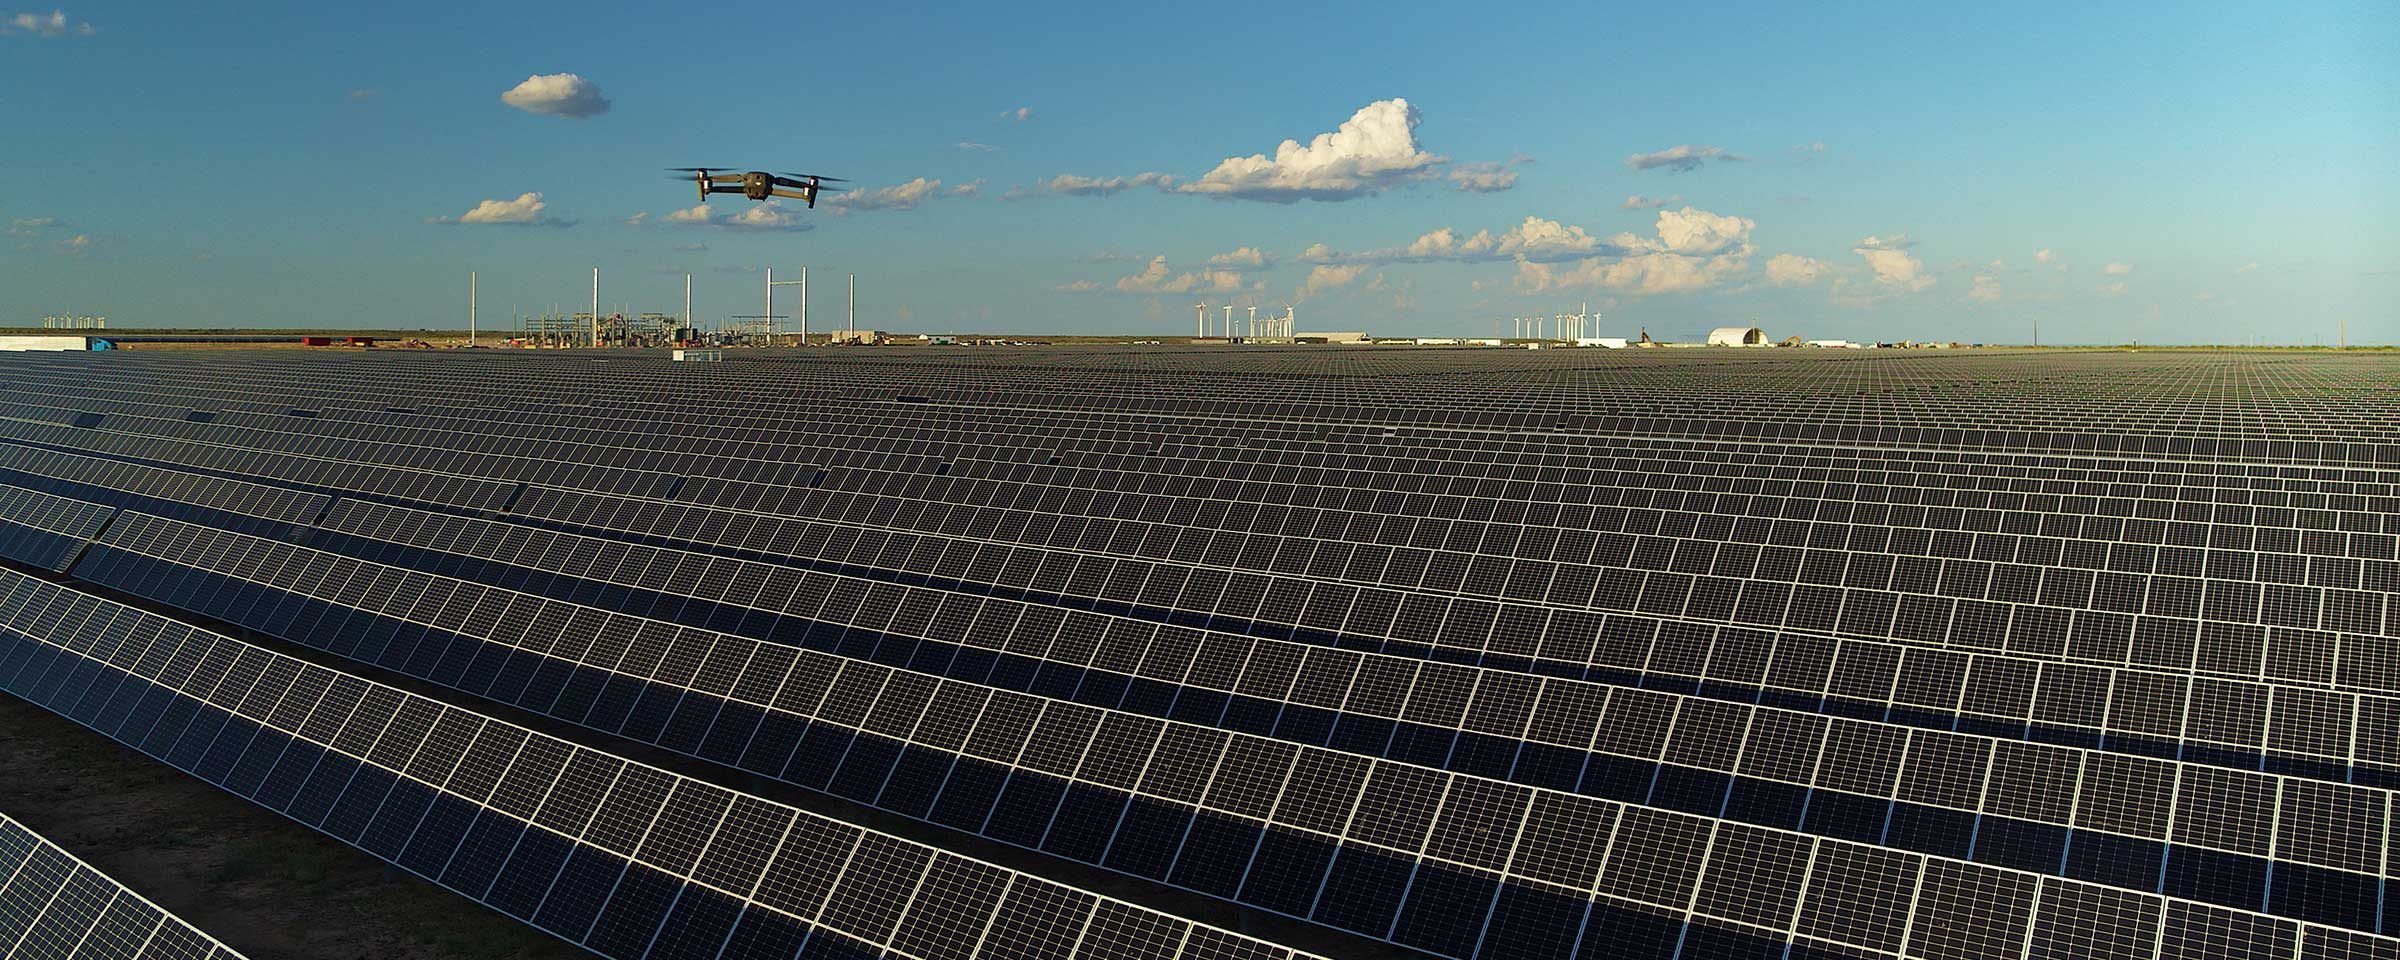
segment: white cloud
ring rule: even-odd
[[[1826,144],[1822,140],[1793,146],[1789,149],[1796,163],[1808,163],[1822,156],[1827,150]]]
[[[2069,268],[2064,259],[2053,250],[2048,248],[2038,249],[2034,254],[2034,259],[2037,264],[2045,265],[2062,272]]]
[[[2095,287],[2094,291],[2096,295],[2102,298],[2113,298],[2121,296],[2127,292],[2127,283],[2120,281],[2101,283]]]
[[[1778,255],[1768,260],[1765,267],[1766,276],[1769,282],[1778,286],[1806,287],[1836,272],[1833,265],[1805,256],[1787,253]]]
[[[571,119],[586,119],[608,111],[611,102],[602,96],[598,85],[575,73],[558,73],[546,75],[534,75],[502,94],[500,99],[508,105],[527,112]]]
[[[1054,288],[1057,292],[1074,293],[1092,292],[1101,289],[1101,284],[1088,280],[1079,280],[1060,285]]]
[[[1425,233],[1405,246],[1352,253],[1338,252],[1321,243],[1309,246],[1299,257],[1303,262],[1344,263],[1432,262],[1439,261],[1484,262],[1525,258],[1544,261],[1559,261],[1613,251],[1608,242],[1591,235],[1583,228],[1529,215],[1522,223],[1496,235],[1485,229],[1463,238],[1452,228],[1444,227]]]
[[[1070,195],[1107,195],[1130,189],[1145,187],[1167,190],[1174,186],[1175,178],[1164,173],[1146,172],[1132,176],[1100,178],[1066,174],[1053,177],[1043,183],[1043,187],[1051,192]]]
[[[355,88],[348,91],[347,97],[353,101],[365,101],[373,99],[380,95],[380,91],[372,88]]]
[[[698,204],[693,207],[671,211],[662,218],[663,222],[674,224],[710,226],[733,230],[776,231],[805,231],[813,228],[813,224],[800,215],[783,207],[779,200],[769,200],[738,209],[738,213],[723,217],[717,215],[725,205]]]
[[[1011,110],[1003,111],[1000,115],[1000,120],[1023,123],[1030,120],[1034,111],[1028,106],[1021,106]]]
[[[53,217],[12,218],[7,232],[11,236],[23,238],[32,238],[47,231],[67,229],[70,225],[61,219]]]
[[[834,194],[820,200],[820,204],[832,209],[838,216],[854,211],[894,211],[914,209],[920,202],[939,196],[942,184],[940,180],[918,177],[900,184],[875,189]]]
[[[512,200],[484,199],[471,209],[456,217],[434,217],[425,222],[436,224],[538,226],[563,227],[572,226],[574,222],[548,216],[542,192],[526,192]]]
[[[1619,205],[1620,210],[1650,210],[1661,209],[1672,204],[1682,202],[1683,198],[1679,195],[1664,197],[1652,197],[1636,194],[1627,196]]]
[[[1647,153],[1637,153],[1628,156],[1625,161],[1628,167],[1637,170],[1665,168],[1673,172],[1689,172],[1698,169],[1710,160],[1724,162],[1746,159],[1730,153],[1720,146],[1698,146],[1686,144]]]
[[[982,189],[987,181],[980,178],[972,181],[955,185],[944,192],[945,196],[956,198],[970,198],[980,195]]]
[[[1271,267],[1274,262],[1273,257],[1254,247],[1247,246],[1212,256],[1207,261],[1207,265],[1213,268],[1245,272],[1263,270]]]
[[[1177,188],[1181,192],[1227,198],[1289,203],[1301,200],[1337,201],[1365,196],[1433,175],[1446,159],[1419,148],[1413,133],[1421,117],[1405,99],[1395,98],[1367,104],[1331,132],[1317,134],[1308,144],[1288,139],[1279,144],[1272,158],[1262,154],[1227,158],[1198,179]]]
[[[1748,238],[1756,223],[1747,218],[1714,214],[1687,206],[1679,211],[1660,211],[1653,238],[1623,232],[1604,241],[1605,255],[1589,257],[1562,269],[1530,257],[1518,257],[1517,286],[1529,293],[1597,286],[1645,296],[1689,292],[1725,283],[1743,271],[1754,248]]]
[[[1531,160],[1520,154],[1502,162],[1487,161],[1461,164],[1449,171],[1448,178],[1458,190],[1475,193],[1501,192],[1513,188],[1519,177],[1515,168],[1520,164]]]
[[[2131,274],[2134,270],[2132,265],[2121,262],[2110,262],[2104,266],[2103,271],[2104,275],[2113,276],[2122,276]]]
[[[1113,285],[1115,290],[1128,293],[1232,292],[1242,289],[1242,274],[1229,270],[1208,270],[1175,274],[1169,267],[1164,255],[1153,258],[1142,270],[1117,280]]]
[[[79,233],[61,240],[52,246],[55,253],[70,256],[79,256],[89,251],[94,241],[88,234]]]
[[[1319,265],[1312,268],[1299,289],[1298,298],[1304,299],[1354,283],[1368,267],[1362,264],[1345,264],[1341,265]]]
[[[28,12],[9,14],[0,20],[0,34],[28,34],[46,39],[62,37],[70,34],[89,37],[95,34],[97,30],[88,22],[71,22],[62,10],[54,10],[47,14]]]
[[[1889,237],[1867,236],[1852,249],[1866,261],[1875,282],[1886,291],[1913,293],[1927,289],[1936,284],[1935,278],[1925,272],[1923,262],[1908,251],[1916,242],[1903,234]]]
[[[1970,289],[1967,294],[1969,299],[1978,303],[1988,304],[2000,301],[2004,295],[1997,276],[1987,272],[1979,272],[1973,278]]]
[[[649,220],[650,216],[649,211],[640,211],[628,217],[623,221],[625,225],[632,226],[640,226],[645,224]]]
[[[958,149],[982,152],[993,152],[998,149],[995,145],[968,140],[960,140],[954,144]]]
[[[2261,265],[2259,261],[2253,260],[2245,262],[2234,271],[2237,275],[2250,273],[2260,269]]]

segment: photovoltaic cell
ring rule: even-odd
[[[0,955],[36,960],[235,960],[239,953],[162,909],[0,812]]]

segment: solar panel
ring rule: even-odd
[[[169,913],[13,819],[0,812],[0,955],[27,960],[151,960],[233,960],[241,954]]]
[[[1050,942],[1012,946],[1065,956],[1292,956],[1291,951],[1166,918],[1125,904],[649,767],[15,573],[0,573],[0,687],[473,899],[608,957],[717,952],[788,957],[814,942],[809,956],[865,956],[1007,922],[1011,931],[1048,933]],[[1140,932],[1126,942],[1110,938],[1117,928]]]
[[[2400,443],[2380,357],[2183,353],[1054,349],[746,354],[701,374],[640,358],[502,354],[0,358],[0,483],[41,497],[0,498],[0,556],[288,643],[542,713],[921,821],[1337,930],[1439,956],[2378,956],[2395,950],[2390,862],[2400,755]],[[1012,925],[971,909],[876,947],[916,958],[990,952]],[[613,910],[567,847],[540,846],[563,865],[543,894],[491,891],[537,920]],[[981,904],[1023,888],[976,869],[902,866],[880,887]],[[162,628],[73,606],[25,623],[62,635]],[[84,677],[53,671],[15,685],[45,701]],[[248,679],[259,660],[174,664]],[[162,758],[195,771],[208,746],[164,747]]]

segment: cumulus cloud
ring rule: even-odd
[[[73,22],[60,10],[55,9],[49,13],[24,12],[9,14],[0,20],[0,35],[24,34],[47,39],[70,35],[91,37],[97,30],[88,22]]]
[[[972,181],[955,185],[944,191],[944,195],[953,198],[970,198],[980,195],[982,189],[987,181],[980,178]]]
[[[2259,261],[2254,260],[2250,260],[2237,267],[2234,272],[2237,274],[2245,274],[2253,272],[2259,269],[2261,265]]]
[[[513,200],[485,199],[461,215],[430,218],[427,223],[447,225],[495,225],[564,227],[573,225],[573,221],[559,219],[547,215],[543,194],[539,192],[525,192]]]
[[[1317,134],[1308,144],[1288,139],[1279,144],[1272,158],[1264,154],[1227,158],[1200,178],[1177,188],[1180,192],[1287,204],[1300,200],[1338,201],[1369,195],[1432,175],[1446,159],[1420,148],[1413,134],[1421,115],[1405,99],[1395,98],[1367,104],[1331,132]]]
[[[1673,204],[1682,202],[1683,198],[1679,195],[1664,197],[1650,197],[1638,194],[1628,196],[1619,205],[1620,210],[1650,210],[1661,209]]]
[[[1000,115],[1000,120],[1020,123],[1029,121],[1033,114],[1033,110],[1028,106],[1021,106],[1010,110],[1003,111]]]
[[[1175,177],[1159,172],[1146,172],[1128,177],[1090,177],[1068,174],[1053,177],[1043,183],[1043,187],[1051,192],[1069,195],[1108,195],[1130,189],[1147,187],[1164,191],[1174,187]]]
[[[1518,288],[1530,292],[1600,287],[1642,296],[1690,292],[1725,283],[1742,273],[1754,248],[1749,239],[1756,223],[1748,218],[1716,214],[1690,207],[1659,213],[1654,236],[1646,237],[1621,232],[1601,243],[1609,252],[1558,266],[1529,257],[1519,257],[1516,281]]]
[[[1629,155],[1624,162],[1633,170],[1646,170],[1664,168],[1672,172],[1689,172],[1698,169],[1711,160],[1721,162],[1740,161],[1746,158],[1730,153],[1720,146],[1699,146],[1684,144],[1656,151]]]
[[[1304,299],[1354,283],[1368,268],[1362,264],[1330,264],[1314,266],[1304,280],[1298,292],[1298,298]]]
[[[2114,298],[2123,295],[2127,290],[2127,283],[2120,281],[2102,283],[2095,287],[2095,294],[2102,298]]]
[[[1207,261],[1207,265],[1211,268],[1241,272],[1264,270],[1270,268],[1274,262],[1274,258],[1255,247],[1246,246],[1212,256]]]
[[[2057,271],[2064,271],[2069,268],[2064,259],[2053,250],[2048,248],[2038,249],[2034,254],[2034,259],[2037,264],[2048,266]]]
[[[1141,270],[1117,280],[1112,287],[1119,292],[1148,294],[1157,293],[1227,292],[1241,290],[1243,283],[1241,274],[1235,271],[1214,269],[1177,274],[1168,266],[1167,257],[1156,256]]]
[[[2103,271],[2104,275],[2113,276],[2122,276],[2131,274],[2135,269],[2129,264],[2121,262],[2110,262],[2104,266]]]
[[[1875,282],[1886,291],[1911,293],[1924,291],[1936,283],[1935,278],[1925,272],[1923,262],[1909,251],[1916,242],[1904,235],[1881,237],[1871,235],[1863,239],[1852,249],[1865,260]]]
[[[605,112],[611,107],[610,101],[603,97],[597,84],[575,73],[559,73],[546,75],[534,75],[502,94],[500,99],[507,105],[527,112],[570,119],[587,119]]]
[[[1054,288],[1057,292],[1074,293],[1092,292],[1101,289],[1101,284],[1090,280],[1077,280],[1072,282],[1060,285]]]
[[[1768,260],[1765,267],[1768,282],[1778,286],[1803,287],[1812,285],[1834,273],[1835,269],[1831,264],[1805,256],[1787,253],[1778,255]]]

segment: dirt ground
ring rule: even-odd
[[[154,902],[255,960],[447,960],[586,957],[581,950],[189,776],[45,710],[0,693],[0,810]]]

